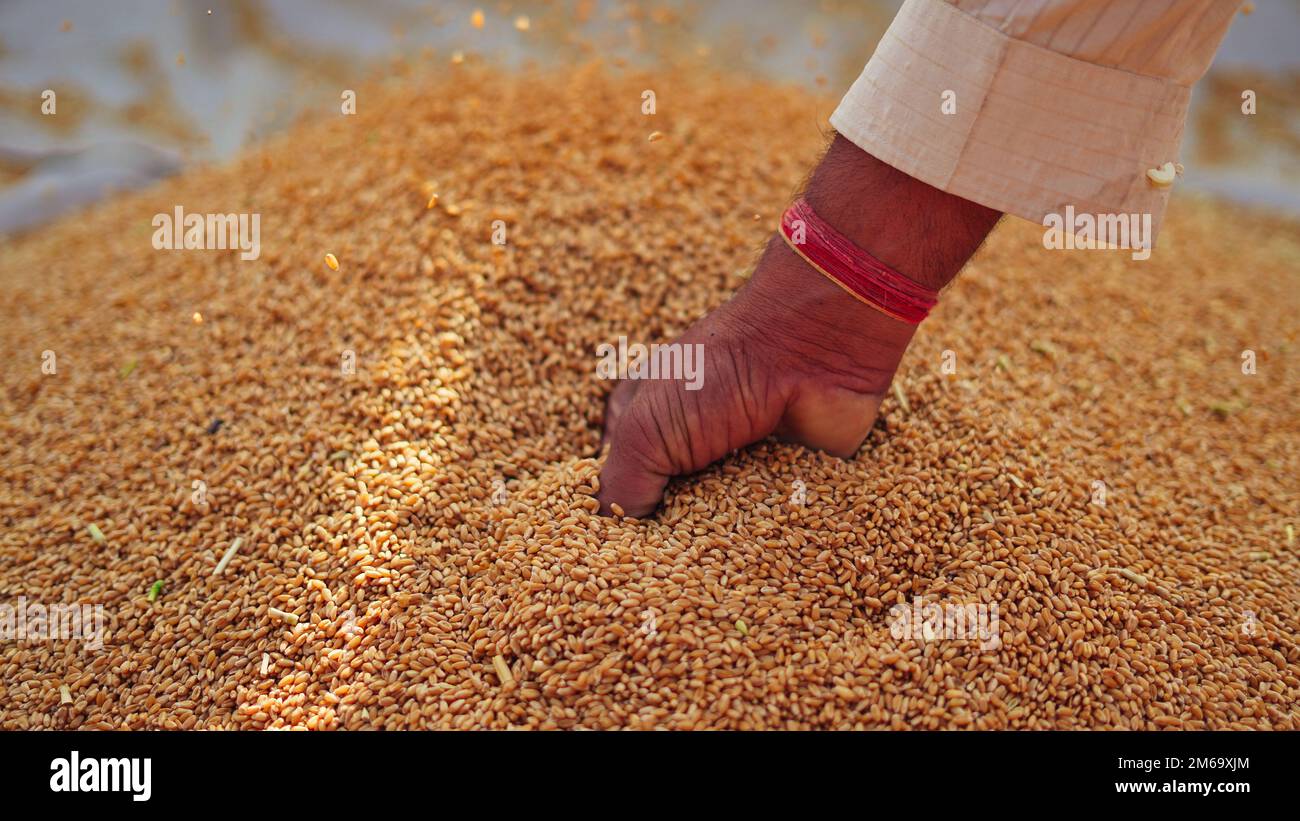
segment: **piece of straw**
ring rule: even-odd
[[[297,624],[298,620],[298,616],[292,613],[280,610],[274,607],[269,607],[267,612],[271,615],[286,621],[292,626]]]
[[[230,562],[239,549],[242,544],[243,537],[236,537],[218,563],[214,570],[212,575],[222,575]]]
[[[904,413],[909,414],[911,413],[910,405],[903,392],[899,383],[895,381],[892,386],[895,395],[898,402]]]

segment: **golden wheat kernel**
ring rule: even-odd
[[[515,683],[512,674],[502,655],[498,654],[493,656],[493,666],[500,682],[503,686]]]

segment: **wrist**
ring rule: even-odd
[[[812,362],[819,372],[837,374],[848,388],[865,393],[884,393],[917,327],[889,316],[858,300],[793,252],[778,236],[772,237],[751,278],[730,306],[736,309],[728,313],[745,323],[744,335],[757,345],[771,348],[796,371]]]
[[[1000,213],[929,186],[876,159],[837,135],[812,177],[803,196],[822,221],[866,252],[906,278],[936,292],[958,273],[999,218]],[[793,251],[779,235],[773,235],[751,279],[729,306],[728,315],[735,318],[736,330],[753,345],[772,349],[796,370],[808,362],[822,374],[832,374],[851,390],[879,394],[885,392],[917,326],[891,316],[851,295],[843,284],[822,273]]]
[[[936,292],[952,280],[971,257],[1000,217],[1000,213],[928,185],[873,157],[842,136],[836,136],[810,179],[804,197],[818,216],[850,241],[908,279]]]

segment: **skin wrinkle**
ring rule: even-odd
[[[656,436],[652,439],[647,436],[643,436],[643,441],[647,443],[659,442],[659,453],[670,454],[676,451],[670,445],[668,436],[660,422],[660,414],[652,410],[647,414],[638,414],[637,418],[642,427],[643,432],[648,433],[644,427],[644,423],[640,421],[640,417],[648,415],[654,426]],[[672,463],[670,458],[669,464],[666,465],[667,470],[657,470],[656,473],[670,475],[680,471],[680,466]],[[653,463],[655,459],[655,453],[643,453],[642,462]],[[653,399],[648,399],[645,404],[653,405]]]
[[[861,315],[860,310],[873,310],[855,302],[842,303],[833,311],[826,311],[824,305],[818,304],[813,307],[822,309],[817,315],[818,323],[807,325],[787,323],[784,330],[798,342],[814,348],[832,357],[843,357],[845,353],[843,349],[832,344],[828,341],[824,342],[814,338],[813,334],[821,334],[829,337],[833,329],[843,326],[840,320],[851,320],[850,312]],[[821,273],[812,270],[779,239],[774,236],[771,241],[773,255],[783,259],[764,260],[770,265],[783,265],[795,268],[803,275],[822,277]],[[789,302],[778,302],[777,296],[756,291],[756,298],[762,300],[772,315],[777,316],[789,311]],[[765,346],[770,345],[770,340],[759,336],[755,342]],[[788,346],[779,352],[786,352]]]
[[[704,461],[696,455],[696,447],[702,437],[693,435],[691,419],[701,419],[698,392],[680,392],[691,394],[681,398],[681,401],[670,402],[670,407],[674,409],[679,420],[679,426],[689,458],[689,462],[680,472],[687,472],[694,465]],[[688,402],[693,404],[693,411],[688,418],[685,406]]]
[[[656,390],[662,406],[666,408],[666,422],[669,432],[674,438],[675,446],[671,452],[679,454],[685,451],[685,458],[674,461],[674,473],[687,473],[695,460],[694,441],[683,407],[686,397],[675,397],[663,390]]]
[[[750,383],[749,403],[745,406],[747,418],[751,420],[751,426],[755,429],[761,426],[766,426],[768,434],[779,423],[779,419],[774,421],[765,417],[762,409],[771,403],[766,399],[774,393],[780,393],[780,385],[774,386],[774,379],[765,373],[761,373],[749,353],[745,351],[744,360],[746,367],[746,378]],[[756,388],[753,380],[759,380]]]
[[[750,407],[756,395],[752,383],[752,369],[745,368],[745,387],[741,388],[740,381],[741,370],[736,362],[737,350],[729,346],[725,350],[727,355],[733,379],[736,383],[738,391],[741,395],[741,407],[745,414],[749,429],[754,430],[758,428],[755,416]],[[726,441],[729,445],[732,441],[730,417],[727,416]],[[748,396],[745,395],[745,388],[748,388]]]
[[[670,406],[661,409],[656,406],[664,399],[651,391],[643,390],[637,385],[637,397],[641,400],[629,406],[628,411],[647,434],[641,440],[644,447],[654,448],[658,445],[657,452],[643,453],[640,461],[663,466],[656,473],[672,475],[680,471],[681,467],[674,455],[677,451],[676,443],[672,437],[675,433]],[[650,436],[646,424],[653,425],[654,435]],[[649,417],[648,423],[643,417]]]
[[[884,391],[898,364],[887,368],[874,366],[874,360],[887,354],[888,348],[872,338],[873,328],[897,322],[900,333],[910,334],[908,327],[854,300],[840,305],[833,311],[821,310],[816,324],[785,323],[785,330],[796,344],[789,344],[773,350],[776,356],[786,358],[793,368],[805,373],[811,365],[816,371],[827,372],[840,378],[844,388],[861,392]],[[819,272],[813,271],[781,241],[774,237],[771,241],[777,260],[768,264],[788,266],[798,271],[800,276],[825,278]],[[775,295],[757,294],[774,316],[788,310],[788,305],[779,304]],[[827,355],[824,359],[808,356],[806,351],[798,350],[802,345]],[[759,345],[770,349],[770,339],[758,337],[754,341]],[[864,345],[863,350],[850,352],[844,346],[854,343]]]
[[[732,433],[733,429],[732,418],[728,415],[724,415],[725,431],[724,431],[726,439],[725,441],[729,443],[733,441]],[[749,413],[746,406],[746,416],[752,427],[752,421],[749,417]]]
[[[655,464],[656,453],[663,454],[670,453],[667,440],[658,420],[658,414],[652,413],[631,415],[631,421],[635,424],[640,435],[640,441],[650,446],[656,441],[660,443],[660,448],[646,447],[638,448],[635,441],[627,442],[626,447],[629,453],[638,457],[638,461],[656,475],[672,475],[674,467],[670,464],[662,466]],[[647,421],[654,425],[655,433],[653,438],[646,426]],[[630,405],[622,420],[625,424],[631,409]]]
[[[822,363],[817,365],[816,369],[823,374],[834,377],[839,380],[833,384],[856,393],[864,393],[883,392],[896,368],[878,368],[869,365],[862,367],[856,372],[847,368]],[[797,360],[805,371],[811,362],[807,358]],[[883,355],[886,351],[879,349]]]

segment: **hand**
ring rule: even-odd
[[[669,477],[696,471],[736,449],[770,435],[845,457],[852,456],[870,431],[883,398],[916,327],[890,317],[857,300],[803,260],[774,235],[749,282],[725,304],[696,322],[676,342],[703,345],[702,385],[691,391],[684,380],[632,380],[620,382],[607,402],[603,443],[611,448],[600,476],[599,502],[607,514],[615,503],[629,516],[644,516],[655,510]],[[819,215],[847,237],[902,274],[937,291],[953,278],[999,219],[999,213],[931,187],[879,161],[837,136],[809,182],[805,197]]]
[[[845,457],[853,456],[870,431],[881,401],[916,327],[891,318],[858,301],[793,253],[778,237],[773,239],[749,282],[730,301],[696,322],[675,342],[703,345],[702,379],[698,390],[688,390],[686,380],[623,380],[611,395],[606,408],[605,439],[612,446],[601,475],[600,502],[605,513],[615,502],[630,516],[645,516],[655,509],[670,476],[696,471],[736,449],[770,435]]]

